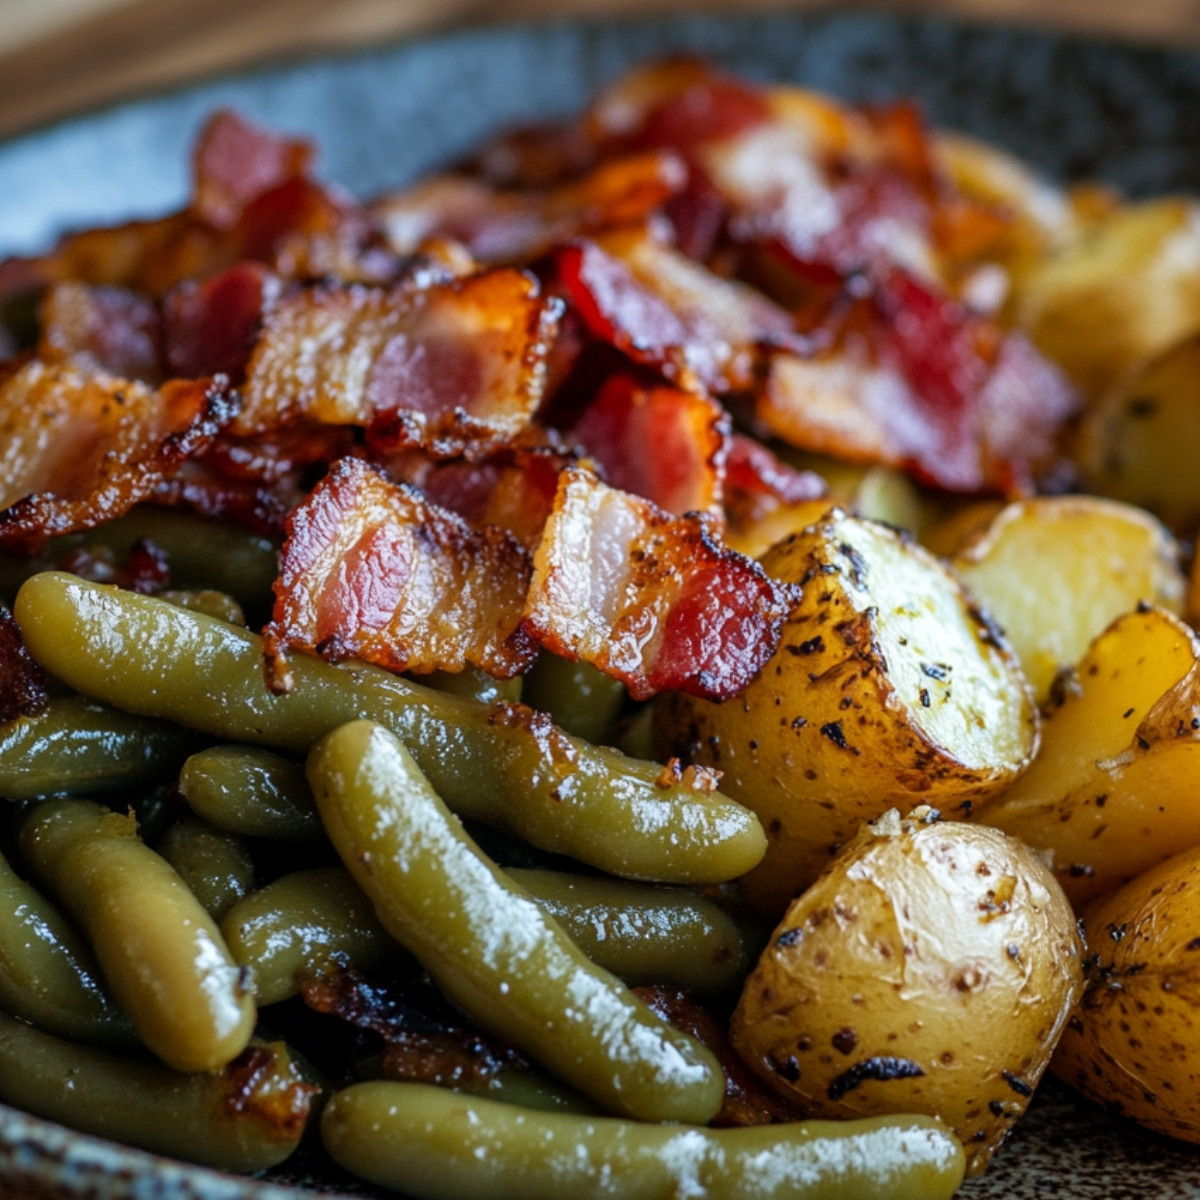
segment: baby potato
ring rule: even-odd
[[[768,835],[768,850],[763,862],[743,879],[753,904],[777,916],[792,895],[812,881],[864,822],[895,806],[906,812],[919,805],[980,803],[1005,787],[1029,761],[1037,741],[1037,714],[1014,656],[949,572],[932,556],[893,529],[834,510],[824,520],[778,544],[760,560],[771,576],[802,585],[802,596],[787,618],[778,651],[742,695],[719,704],[678,695],[660,697],[656,720],[656,738],[665,752],[722,769],[722,790],[757,812]]]
[[[1006,506],[951,559],[951,566],[1000,624],[1016,652],[1039,703],[1044,703],[1060,670],[1079,661],[1091,641],[1117,617],[1146,601],[1179,613],[1187,585],[1178,565],[1178,546],[1163,526],[1143,509],[1092,496],[1038,497]]]
[[[864,829],[811,888],[791,905],[746,985],[732,1021],[730,1040],[751,1067],[808,1117],[840,1119],[905,1111],[937,1116],[956,1133],[968,1153],[968,1174],[979,1174],[1027,1105],[1083,986],[1081,942],[1071,910],[1057,883],[1028,848],[996,831],[958,822],[939,822],[931,809],[917,809],[908,820],[891,811]]]
[[[1044,721],[1041,751],[1028,771],[979,815],[980,821],[1017,836],[1041,853],[1074,905],[1080,905],[1118,886],[1187,846],[1200,843],[1200,683],[1197,638],[1180,620],[1162,610],[1150,609],[1122,616],[1096,639],[1062,690],[1061,703]]]
[[[1141,363],[1200,328],[1200,208],[1194,200],[1170,197],[1117,207],[1085,224],[1080,235],[1063,251],[1049,255],[1019,278],[1015,311],[1016,324],[1092,398],[1099,397]]]
[[[1076,1014],[1070,1019],[1052,1063],[1052,1071],[1084,1095],[1159,1132],[1200,1144],[1200,888],[1200,847],[1195,847],[1153,868],[1086,911],[1085,919],[1093,955],[1088,962],[1088,989]]]
[[[1175,530],[1193,531],[1200,522],[1200,477],[1195,470],[1195,447],[1200,444],[1200,334],[1178,343],[1144,365],[1110,391],[1083,417],[1074,454],[1087,490],[1148,508]]]

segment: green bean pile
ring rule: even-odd
[[[743,874],[763,853],[763,832],[751,813],[700,783],[664,780],[660,766],[579,740],[507,698],[454,695],[363,665],[294,660],[295,688],[277,696],[265,687],[259,638],[190,604],[138,595],[50,569],[24,580],[12,609],[29,651],[57,683],[48,711],[7,725],[0,743],[0,788],[10,799],[0,876],[0,1100],[94,1134],[232,1171],[258,1172],[283,1162],[307,1135],[361,1178],[420,1197],[702,1197],[951,1196],[962,1176],[962,1149],[936,1120],[914,1117],[708,1130],[726,1089],[722,1065],[698,1040],[662,1021],[629,987],[653,981],[729,1003],[758,948],[758,932],[699,889]],[[332,1080],[272,1031],[308,982],[349,966],[369,977],[402,979],[425,973],[472,1024],[539,1066],[461,1089],[372,1077],[369,1061]],[[531,844],[525,860],[555,865],[499,867],[481,848],[468,828]],[[570,715],[572,671],[539,680],[540,705]],[[240,575],[238,605],[261,604],[249,571]],[[170,544],[174,517],[156,513],[157,537]],[[178,520],[185,542],[195,520]]]

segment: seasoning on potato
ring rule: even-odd
[[[1200,991],[1200,846],[1162,863],[1084,911],[1092,954],[1088,961],[1088,989],[1075,1016],[1069,1022],[1052,1065],[1053,1072],[1092,1099],[1159,1132],[1200,1144],[1200,1078],[1196,1066],[1197,1031],[1196,1016]]]
[[[1071,909],[1056,882],[1029,849],[996,831],[958,822],[943,822],[925,808],[904,819],[893,810],[865,828],[806,893],[791,905],[747,983],[731,1024],[731,1040],[750,1066],[807,1115],[820,1118],[849,1118],[907,1111],[937,1116],[957,1134],[968,1152],[968,1174],[979,1174],[1029,1102],[1082,987],[1082,945]]]
[[[812,881],[863,823],[894,806],[906,811],[925,803],[957,808],[981,803],[1010,783],[1028,763],[1038,743],[1038,718],[1020,668],[996,629],[968,598],[957,580],[928,553],[890,528],[834,510],[822,521],[780,543],[760,560],[769,575],[802,585],[802,597],[787,619],[779,650],[740,697],[718,704],[676,695],[661,698],[658,713],[659,748],[723,770],[722,790],[759,814],[770,842],[764,861],[745,878],[748,892],[759,906],[777,915],[794,893]]]

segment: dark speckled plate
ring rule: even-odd
[[[62,228],[159,213],[183,201],[188,147],[206,113],[227,104],[279,129],[310,134],[321,144],[324,173],[363,195],[400,184],[466,151],[497,126],[570,113],[596,89],[637,59],[671,50],[694,49],[754,78],[797,81],[853,98],[920,97],[935,122],[991,139],[1060,178],[1097,176],[1139,193],[1200,189],[1200,57],[916,18],[841,15],[687,19],[632,24],[556,25],[467,33],[229,78],[78,118],[0,146],[0,255],[43,248]],[[962,1189],[968,1197],[1075,1200],[1200,1198],[1200,1151],[1140,1133],[1048,1084],[988,1175]],[[240,1180],[113,1146],[0,1107],[0,1200],[288,1200],[301,1188],[374,1196],[315,1155],[262,1182]]]

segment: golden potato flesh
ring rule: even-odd
[[[862,823],[895,806],[906,812],[923,803],[952,807],[985,800],[1010,782],[1029,760],[1036,742],[1038,718],[1016,661],[949,572],[926,552],[889,528],[834,510],[825,520],[773,548],[760,560],[770,575],[802,585],[802,598],[788,616],[778,651],[742,695],[719,704],[678,696],[662,697],[655,721],[660,750],[722,769],[722,789],[757,812],[768,834],[768,855],[744,881],[752,902],[776,916],[799,889],[811,882]]]
[[[1033,499],[1008,505],[952,559],[952,567],[999,623],[1020,660],[1039,703],[1044,703],[1060,670],[1078,663],[1091,641],[1115,619],[1146,601],[1176,612],[1181,610],[1187,585],[1178,565],[1178,549],[1174,540],[1158,521],[1139,508],[1093,497],[1077,496]]]
[[[1090,222],[1065,250],[1048,256],[1020,278],[1015,313],[1016,323],[1029,332],[1039,349],[1062,367],[1092,398],[1101,396],[1145,360],[1200,329],[1200,206],[1186,198],[1167,198],[1119,207]]]
[[[1082,949],[1071,909],[1053,878],[1025,846],[995,831],[958,822],[923,822],[919,809],[910,820],[886,813],[843,851],[817,883],[792,904],[747,983],[731,1024],[732,1044],[752,1068],[807,1115],[819,1118],[848,1118],[904,1111],[935,1115],[951,1127],[967,1149],[969,1173],[979,1173],[1027,1105],[1082,987]]]
[[[1192,336],[1145,364],[1111,391],[1085,415],[1080,428],[1075,455],[1087,490],[1148,508],[1175,530],[1194,530],[1200,521],[1200,473],[1196,469],[1196,449],[1200,444],[1200,336]]]
[[[1155,867],[1085,912],[1089,943],[1088,991],[1064,1033],[1051,1067],[1054,1073],[1092,1099],[1159,1132],[1200,1144],[1200,848],[1194,848]]]
[[[979,814],[979,820],[1022,839],[1043,854],[1070,899],[1077,906],[1109,891],[1200,839],[1200,668],[1196,667],[1198,643],[1191,631],[1171,614],[1153,608],[1121,617],[1092,644],[1063,693],[1061,703],[1043,723],[1041,748],[1033,765],[1011,788]]]

